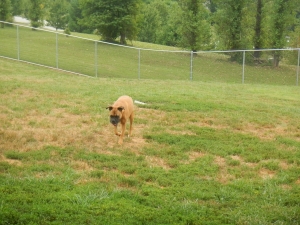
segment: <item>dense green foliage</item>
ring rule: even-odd
[[[31,22],[31,26],[35,28],[42,26],[44,24],[45,14],[45,10],[46,10],[44,1],[42,0],[29,0],[28,9],[28,18],[29,18]]]
[[[299,6],[299,4],[292,0],[274,0],[274,13],[271,18],[272,18],[271,35],[271,42],[272,46],[276,49],[280,49],[284,47],[286,42],[286,31],[285,33],[286,28],[292,25],[291,21],[293,21],[294,17],[294,12],[295,7]],[[275,51],[274,54],[274,66],[278,66],[280,59],[281,56],[282,58],[282,53],[279,51]]]
[[[0,20],[2,21],[6,21],[11,19],[11,13],[12,9],[11,8],[11,4],[10,0],[1,0],[0,3]],[[4,28],[4,24],[2,23],[1,22],[1,27]]]
[[[208,21],[208,9],[206,9],[204,5],[204,1],[192,0],[179,0],[179,4],[182,10],[182,18],[181,33],[182,39],[180,45],[195,52],[200,49],[204,50],[210,47],[210,46],[205,47],[210,43],[210,25]]]
[[[48,25],[53,27],[57,29],[64,29],[68,23],[68,9],[67,7],[66,0],[53,0],[51,3],[49,13],[49,15],[47,19]]]
[[[138,12],[139,0],[125,0],[121,1],[117,0],[80,0],[81,4],[83,16],[83,22],[88,26],[92,27],[97,30],[98,34],[102,36],[104,40],[112,42],[118,37],[120,37],[120,43],[125,45],[126,39],[133,40],[136,35],[137,31],[137,16]]]

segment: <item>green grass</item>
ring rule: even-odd
[[[194,81],[118,79],[112,78],[88,78],[0,58],[0,224],[188,224],[300,224],[300,155],[299,114],[300,94],[298,86],[290,86],[218,83]],[[125,139],[122,146],[118,145],[105,108],[124,93],[148,104],[136,106],[133,136]]]
[[[31,62],[62,69],[91,76],[97,76],[103,78],[151,79],[172,80],[191,80],[191,57],[190,52],[178,52],[150,51],[145,49],[166,50],[181,50],[177,48],[138,42],[129,43],[129,47],[136,47],[134,48],[123,47],[101,43],[95,44],[95,40],[99,39],[97,35],[73,33],[73,35],[91,39],[89,40],[76,38],[71,36],[67,37],[64,35],[46,31],[34,31],[25,27],[18,27],[19,44],[17,40],[17,27],[8,27],[0,30],[0,36],[1,42],[0,55]],[[241,64],[230,62],[228,55],[217,53],[202,52],[194,55],[192,63],[192,67],[193,73],[192,77],[193,81],[215,82],[242,83],[242,73],[243,69]],[[272,56],[270,52],[266,52],[261,59],[265,63],[259,64],[248,63],[245,67],[245,72],[244,83],[250,83],[263,84],[296,85],[296,66],[286,64],[286,60],[284,57],[279,68],[272,68],[271,64],[267,59]],[[246,54],[246,62],[250,62],[253,57],[251,52]],[[56,47],[56,37],[59,41]],[[290,51],[287,51],[285,55],[289,55]],[[18,43],[20,52],[18,52]]]

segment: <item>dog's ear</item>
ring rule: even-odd
[[[122,106],[121,106],[117,108],[121,113],[122,111],[126,109]]]
[[[108,106],[108,107],[105,108],[110,110],[108,111],[110,111],[114,108],[112,106]]]

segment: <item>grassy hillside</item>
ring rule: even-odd
[[[300,154],[299,115],[300,93],[298,87],[253,85],[175,81],[102,78],[98,79],[82,77],[0,58],[0,224],[272,224],[300,224]],[[107,106],[124,93],[130,95],[135,99],[148,104],[136,107],[133,136],[124,140],[123,146],[118,145],[108,118]]]
[[[189,80],[191,69],[191,56],[189,52],[167,52],[144,50],[150,48],[152,49],[177,50],[179,49],[138,42],[131,43],[135,48],[122,47],[100,43],[96,45],[94,41],[76,38],[44,31],[35,31],[20,26],[17,33],[16,27],[8,27],[0,30],[0,39],[2,44],[0,50],[0,55],[32,62],[36,63],[92,76],[96,76],[104,78],[110,78],[149,79]],[[193,80],[198,81],[238,83],[242,83],[242,73],[243,69],[241,64],[230,62],[227,55],[215,53],[202,52],[194,55],[192,68],[193,72]],[[280,68],[275,69],[270,66],[271,62],[267,63],[268,53],[264,55],[266,62],[262,64],[252,65],[246,65],[245,70],[245,83],[271,84],[292,85],[296,84],[296,66],[285,65],[283,60]],[[86,38],[97,40],[97,36],[93,35],[73,34]],[[252,53],[247,53],[246,62],[252,57]],[[58,45],[56,45],[56,37],[58,40]],[[20,38],[18,43],[17,34]],[[142,48],[140,51],[136,48]]]

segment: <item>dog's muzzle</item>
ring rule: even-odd
[[[110,116],[110,121],[114,126],[118,126],[116,125],[118,124],[120,120],[119,116]]]

